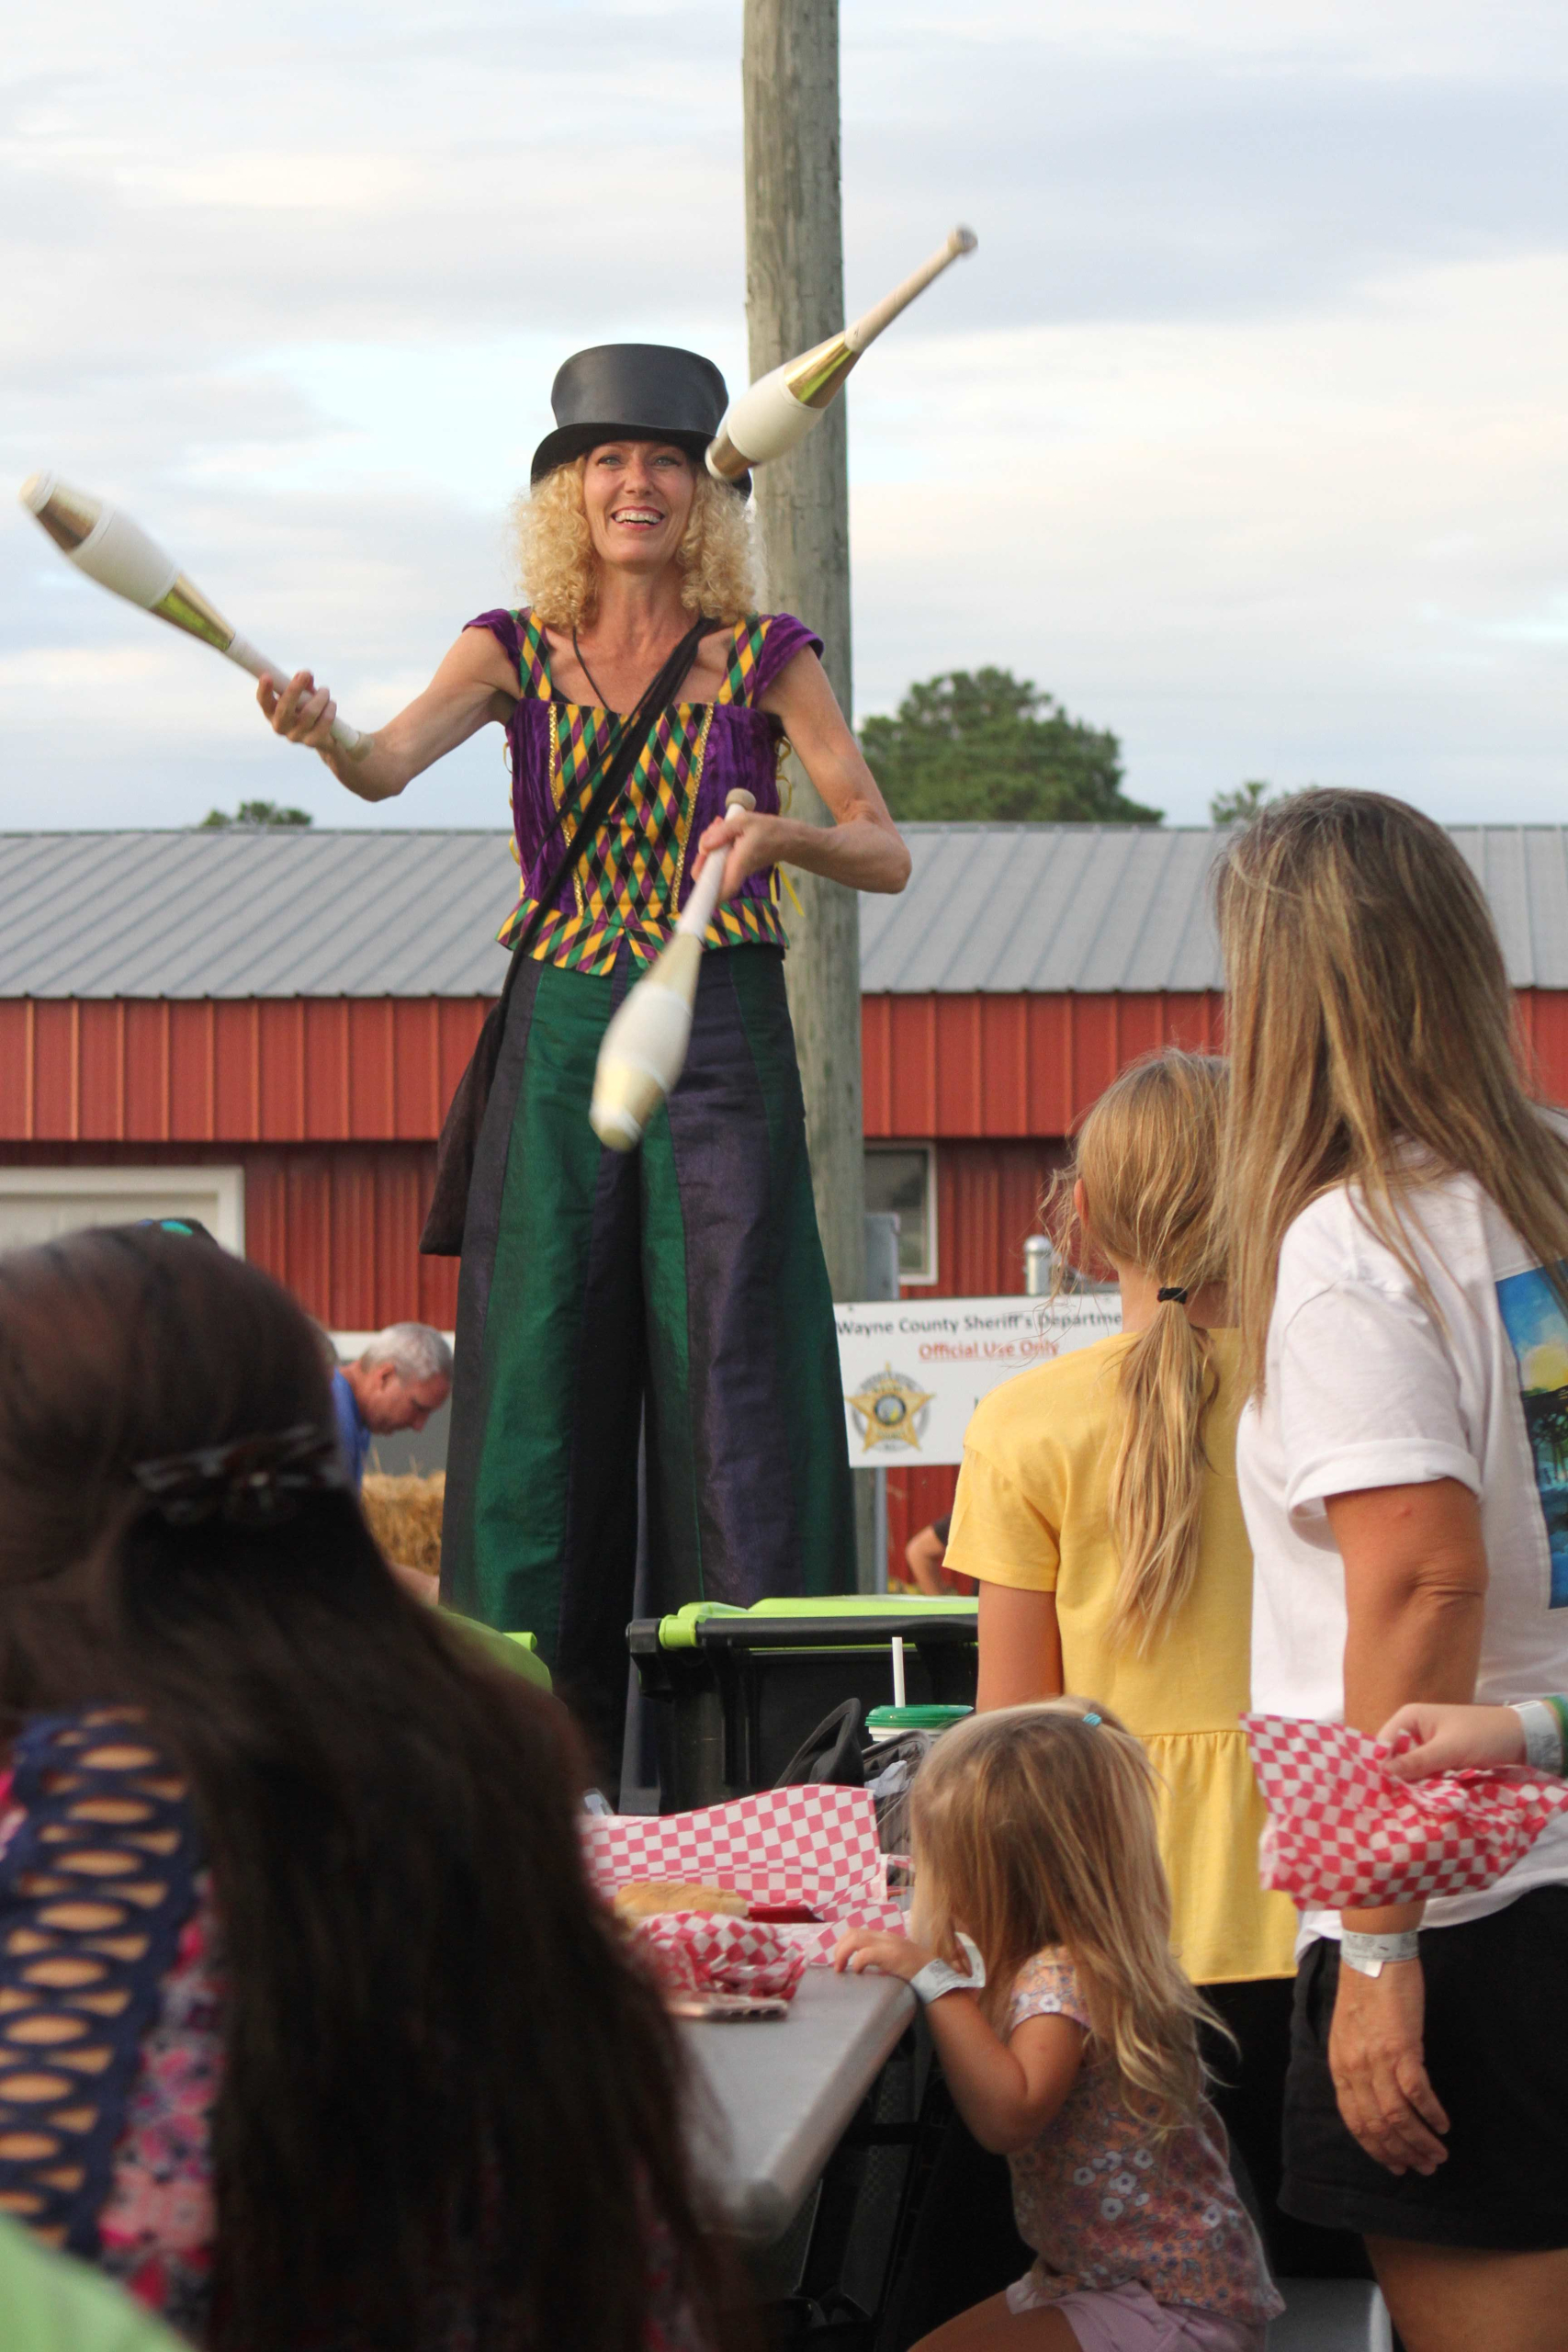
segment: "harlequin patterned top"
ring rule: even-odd
[[[1013,1988],[1009,2033],[1031,2017],[1059,2014],[1085,2029],[1085,2058],[1066,2099],[1038,2141],[1010,2157],[1018,2231],[1039,2256],[1029,2278],[1040,2301],[1137,2282],[1160,2304],[1188,2304],[1247,2324],[1263,2324],[1284,2307],[1272,2287],[1258,2233],[1237,2194],[1226,2163],[1224,2129],[1206,2101],[1191,2122],[1161,2140],[1149,2133],[1122,2102],[1114,2072],[1097,2051],[1089,2011],[1066,1951],[1048,1949],[1026,1962]]]
[[[549,908],[531,952],[535,959],[594,974],[609,973],[624,943],[638,964],[651,963],[670,937],[691,887],[696,842],[737,786],[749,789],[762,813],[778,813],[777,753],[784,734],[778,718],[759,707],[761,695],[803,648],[820,653],[822,642],[790,615],[750,616],[730,631],[725,681],[712,704],[679,703],[662,713],[619,801]],[[517,671],[519,697],[506,729],[513,781],[513,848],[523,876],[519,902],[498,936],[509,947],[522,932],[613,743],[616,715],[558,698],[552,690],[546,634],[531,611],[489,610],[466,626],[490,628]],[[719,908],[705,935],[706,947],[786,944],[778,910],[776,874],[759,874]]]

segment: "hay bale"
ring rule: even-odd
[[[441,1531],[445,1489],[445,1472],[425,1475],[391,1476],[376,1473],[366,1474],[361,1495],[365,1515],[376,1542],[389,1560],[437,1576],[441,1566]]]

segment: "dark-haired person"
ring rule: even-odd
[[[699,2228],[682,2149],[681,2075],[670,2026],[584,1877],[578,1834],[584,1769],[562,1710],[481,1660],[392,1581],[345,1483],[318,1338],[284,1293],[254,1267],[161,1233],[119,1227],[0,1257],[0,1681],[10,1781],[0,1796],[0,2197],[38,2233],[83,2251],[211,2352],[687,2352],[725,2340],[716,2258]]]
[[[569,357],[551,387],[556,424],[536,447],[519,518],[520,609],[481,612],[451,647],[427,687],[351,761],[332,743],[333,702],[307,673],[259,696],[276,731],[319,752],[337,780],[366,799],[388,798],[488,723],[505,729],[521,898],[499,936],[520,957],[462,1224],[455,1394],[443,1540],[443,1598],[502,1630],[530,1629],[604,1760],[620,1756],[638,1527],[638,1434],[645,1435],[649,1609],[854,1589],[853,1513],[831,1295],[817,1224],[800,1080],[784,983],[781,861],[855,890],[901,891],[910,861],[820,663],[821,642],[799,618],[761,611],[760,569],[741,483],[715,481],[703,460],[728,402],[723,375],[701,355],[667,345],[603,345]],[[707,930],[684,1076],[634,1153],[603,1148],[587,1120],[599,1045],[616,1005],[667,944],[706,856],[725,859],[724,897]],[[660,683],[634,765],[608,810],[595,813],[626,723]],[[783,808],[777,770],[787,738],[831,821]],[[725,813],[734,789],[751,795],[750,813]]]

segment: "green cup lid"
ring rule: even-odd
[[[974,1709],[966,1705],[928,1703],[898,1707],[890,1705],[873,1708],[866,1717],[867,1729],[872,1732],[913,1731],[941,1732],[971,1714]]]

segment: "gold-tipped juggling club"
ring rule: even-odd
[[[707,469],[717,479],[733,482],[752,467],[787,453],[803,440],[832,402],[862,353],[954,260],[975,250],[977,240],[973,231],[960,225],[924,264],[863,317],[820,345],[765,375],[730,403],[706,452]]]
[[[676,1085],[685,1063],[705,933],[720,897],[727,851],[712,853],[690,894],[674,935],[648,973],[629,991],[605,1030],[598,1055],[590,1114],[592,1127],[604,1144],[623,1153],[636,1148],[652,1114]],[[738,786],[727,795],[726,814],[755,808],[754,796]]]
[[[99,584],[220,651],[254,677],[269,674],[281,691],[294,673],[265,657],[234,628],[179,567],[129,515],[97,496],[63,483],[51,471],[33,475],[21,486],[20,500],[70,560]],[[333,739],[350,758],[364,758],[372,742],[338,716],[332,725]]]

